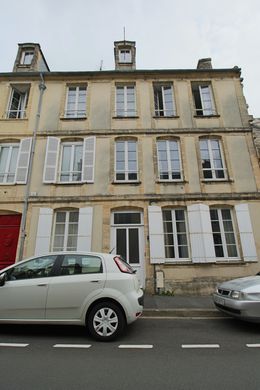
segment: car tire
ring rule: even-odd
[[[93,307],[89,313],[86,323],[90,334],[97,340],[102,341],[111,341],[118,337],[122,333],[125,328],[126,323],[124,315],[121,308],[113,302],[100,302]]]

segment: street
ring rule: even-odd
[[[141,389],[208,390],[215,389],[260,390],[260,325],[239,322],[232,319],[160,319],[142,318],[129,327],[124,335],[119,340],[109,343],[99,343],[91,339],[86,333],[84,328],[77,327],[0,325],[0,345],[1,363],[0,370],[1,390],[35,389],[58,390],[88,389],[93,390]]]

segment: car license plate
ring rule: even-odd
[[[220,304],[221,305],[225,306],[225,299],[221,297],[217,296],[214,297],[216,303]]]

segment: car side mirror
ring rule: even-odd
[[[0,286],[3,286],[5,283],[7,279],[7,275],[5,272],[1,274],[0,277]]]

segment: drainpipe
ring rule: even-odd
[[[33,162],[35,150],[36,140],[37,133],[39,128],[40,114],[41,114],[43,94],[46,88],[42,72],[40,75],[41,80],[39,84],[39,90],[40,90],[37,110],[33,134],[32,145],[30,154],[29,159],[28,172],[27,181],[25,189],[24,202],[21,223],[21,229],[19,253],[18,257],[18,261],[22,260],[23,256],[25,239],[26,239],[26,224],[29,201],[31,184]]]

